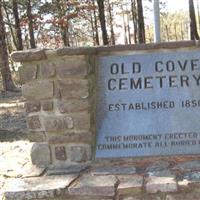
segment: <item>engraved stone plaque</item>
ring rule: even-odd
[[[103,158],[128,157],[149,156],[172,155],[200,154],[200,50],[195,50],[152,52],[142,54],[107,56],[101,56],[98,58],[97,75],[97,98],[96,121],[97,138],[96,149],[96,158]]]

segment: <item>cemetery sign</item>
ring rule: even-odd
[[[96,125],[97,133],[96,158],[117,157],[129,157],[146,156],[167,155],[200,154],[200,51],[196,50],[189,50],[188,51],[150,52],[150,53],[127,55],[101,56],[98,58],[97,75],[97,98]]]

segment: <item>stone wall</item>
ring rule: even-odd
[[[95,63],[99,55],[117,55],[143,53],[147,51],[161,51],[192,48],[199,48],[199,42],[188,41],[186,42],[164,43],[156,44],[119,46],[111,47],[66,48],[54,50],[33,50],[21,52],[17,52],[12,55],[13,60],[22,63],[20,74],[22,85],[22,92],[27,101],[26,106],[28,128],[30,141],[36,142],[32,150],[31,155],[33,164],[48,166],[51,164],[58,166],[85,163],[89,163],[94,159],[95,136],[95,89],[96,85]],[[149,163],[160,158],[139,160],[141,163]],[[176,160],[180,160],[179,156]]]
[[[31,155],[33,164],[40,165],[48,165],[52,163],[61,165],[63,164],[87,162],[92,159],[92,150],[94,146],[95,137],[94,132],[94,87],[94,55],[68,55],[60,57],[54,55],[50,55],[42,57],[43,51],[34,51],[38,55],[31,58],[35,61],[22,62],[23,67],[20,70],[20,74],[22,85],[22,92],[27,101],[25,106],[27,114],[27,123],[29,131],[29,137],[31,142],[37,142],[32,149]]]
[[[143,169],[132,166],[128,167],[124,166],[117,166],[90,168],[79,173],[60,175],[50,175],[48,173],[41,177],[11,178],[6,186],[3,199],[6,200],[82,200],[199,200],[200,190],[199,191],[200,177],[200,162],[198,161],[188,162],[174,166],[173,163],[166,162],[161,160]]]

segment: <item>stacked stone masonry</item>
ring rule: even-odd
[[[6,200],[52,200],[50,199],[59,200],[198,200],[200,193],[199,189],[200,179],[200,161],[195,161],[185,162],[175,165],[164,160],[160,160],[141,170],[139,166],[134,167],[129,165],[121,166],[102,166],[80,167],[74,166],[70,168],[65,168],[60,171],[55,169],[47,169],[46,173],[41,177],[21,178],[10,179],[6,187],[3,199]]]
[[[52,163],[61,165],[63,164],[87,162],[91,160],[93,144],[95,140],[94,131],[94,123],[92,123],[94,100],[94,60],[92,56],[83,55],[73,56],[54,57],[51,59],[38,61],[24,62],[20,72],[21,81],[23,85],[22,88],[22,92],[27,101],[25,106],[27,114],[27,119],[28,127],[30,131],[29,138],[32,142],[39,142],[34,147],[31,153],[32,161],[34,164],[41,165],[48,165]],[[37,155],[41,155],[42,159]],[[46,156],[46,162],[44,160]]]

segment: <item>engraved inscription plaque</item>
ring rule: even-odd
[[[96,158],[132,157],[143,156],[170,155],[177,155],[200,154],[200,50],[186,50],[184,51],[152,52],[148,53],[131,55],[101,56],[98,59],[97,74],[97,98],[96,121],[97,138],[96,147]]]

